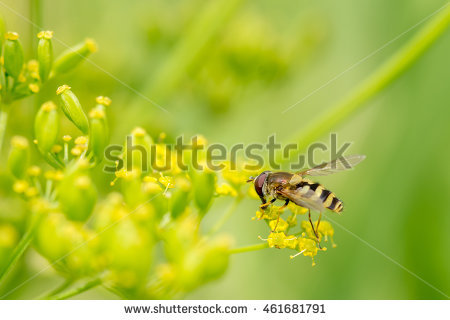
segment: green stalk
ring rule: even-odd
[[[41,31],[40,28],[42,28],[42,0],[29,0],[29,11],[30,19],[32,23],[30,25],[30,47],[29,45],[30,50],[34,50],[33,52],[36,50],[37,46],[36,36],[39,31]]]
[[[269,247],[267,242],[264,243],[255,245],[246,246],[232,249],[229,250],[230,255],[231,254],[242,253],[260,250],[264,249]]]
[[[96,278],[92,280],[77,288],[75,288],[62,294],[58,295],[49,296],[48,299],[55,300],[64,300],[72,297],[87,291],[102,284],[102,279],[100,278]]]
[[[237,196],[235,199],[223,215],[216,223],[211,229],[208,233],[208,237],[214,234],[221,229],[224,224],[225,224],[235,211],[242,200],[244,198],[241,196]]]
[[[214,1],[205,2],[204,8],[199,14],[195,16],[190,26],[171,55],[167,59],[156,73],[144,87],[143,91],[146,96],[157,99],[157,101],[164,101],[183,78],[188,70],[199,60],[210,42],[216,36],[220,29],[232,16],[244,0],[216,0]]]
[[[32,216],[32,221],[30,225],[9,258],[9,260],[5,267],[0,271],[0,285],[4,279],[15,265],[20,258],[24,253],[30,244],[33,239],[36,229],[43,215],[39,214],[33,218]]]
[[[3,105],[1,109],[0,107],[0,156],[1,154],[2,148],[5,136],[6,129],[7,125],[8,115],[8,111],[9,111],[5,105]]]
[[[297,154],[305,149],[312,143],[348,118],[362,107],[364,103],[374,96],[396,79],[424,54],[429,47],[442,35],[447,28],[450,22],[450,5],[447,4],[408,42],[401,48],[346,97],[332,108],[323,114],[306,129],[294,135],[289,141],[299,141],[299,147],[296,151]],[[291,159],[281,159],[282,154],[278,154],[279,163],[283,163]]]
[[[44,295],[37,299],[44,300],[51,299],[51,297],[56,295],[67,289],[69,287],[74,283],[74,279],[72,278],[66,278],[64,282],[63,282],[57,287]]]

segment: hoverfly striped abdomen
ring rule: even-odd
[[[329,209],[337,213],[343,212],[343,202],[336,197],[334,193],[329,190],[325,189],[321,184],[310,181],[304,178],[301,182],[296,184],[296,187],[301,189],[300,193],[307,197],[309,193],[309,197],[314,196],[318,197],[322,203],[324,207]],[[310,190],[315,192],[311,195],[308,191]]]

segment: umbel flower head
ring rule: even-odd
[[[265,239],[260,236],[259,238],[264,241],[267,241],[269,248],[286,249],[290,249],[297,252],[289,257],[292,259],[300,255],[309,256],[313,261],[312,265],[315,266],[314,257],[321,251],[326,251],[326,247],[320,247],[321,241],[328,242],[329,239],[333,247],[337,247],[333,241],[334,229],[328,221],[321,220],[319,224],[317,220],[313,222],[314,226],[317,230],[319,239],[316,236],[309,220],[303,220],[299,224],[298,221],[299,217],[303,216],[308,210],[302,207],[292,204],[288,206],[290,214],[286,219],[281,218],[280,206],[272,205],[264,210],[258,210],[252,220],[265,220],[271,231]],[[292,231],[298,224],[300,225],[300,230]]]

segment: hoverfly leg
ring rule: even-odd
[[[308,210],[309,216],[309,221],[311,225],[313,231],[317,241],[319,249],[322,249],[320,243],[319,237],[317,232],[314,227],[314,225],[311,219],[311,216],[310,209]]]
[[[276,229],[278,225],[280,218],[280,216],[282,212],[287,206],[288,205],[290,200],[288,199],[286,199],[286,201],[284,205],[278,209],[278,214],[277,221],[275,226],[271,232],[275,232]]]
[[[316,227],[317,232],[318,232],[321,219],[322,215],[322,213],[321,211],[317,222]]]
[[[276,200],[276,198],[273,199],[268,202],[264,203],[260,205],[260,210],[263,211],[270,205],[274,203]]]
[[[264,202],[264,203],[260,205],[260,208],[259,206],[261,213],[262,211],[262,215],[258,218],[258,220],[262,220],[264,216],[264,212],[267,207],[271,204],[276,201],[276,198],[273,199],[268,202]]]

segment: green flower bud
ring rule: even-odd
[[[125,144],[125,153],[124,162],[126,170],[135,169],[141,172],[151,171],[151,154],[152,148],[150,147],[154,144],[153,140],[146,131],[146,130],[140,127],[137,127],[132,130],[131,135],[127,137],[127,140]]]
[[[145,201],[145,195],[142,191],[142,184],[140,176],[136,170],[127,173],[123,178],[121,186],[121,189],[125,199],[125,201],[130,208],[135,208],[141,204]]]
[[[53,261],[57,260],[61,258],[67,253],[66,250],[67,249],[64,244],[64,235],[61,230],[64,230],[63,226],[66,221],[63,215],[54,213],[55,214],[49,214],[48,216],[41,220],[37,228],[36,233],[34,240],[35,247],[37,251],[49,260]]]
[[[200,214],[205,214],[211,203],[214,196],[215,191],[216,187],[216,175],[211,171],[204,171],[200,172],[195,170],[191,170],[190,174],[193,185],[194,193],[194,197],[195,203],[200,210]]]
[[[104,151],[109,141],[109,132],[108,125],[105,112],[103,106],[99,105],[90,111],[89,116],[90,120],[89,121],[90,125],[89,126],[89,150],[95,157],[98,162],[102,160],[104,155]]]
[[[56,74],[60,74],[68,72],[72,70],[76,67],[89,55],[97,50],[97,46],[94,40],[90,39],[86,39],[84,42],[77,45],[69,49],[61,54],[55,61],[53,66],[53,70]]]
[[[0,226],[0,255],[1,257],[5,257],[5,255],[1,255],[2,251],[5,252],[4,249],[13,249],[15,246],[19,238],[19,234],[15,228],[12,225],[8,224],[1,223]]]
[[[19,35],[14,32],[8,32],[5,34],[4,53],[4,65],[6,72],[16,80],[18,79],[23,67],[24,61],[24,54],[22,46],[19,40]]]
[[[218,237],[205,243],[199,243],[194,247],[188,250],[179,266],[178,278],[179,284],[185,291],[190,291],[205,283],[216,279],[223,275],[228,268],[229,260],[229,254],[230,240],[226,237]]]
[[[13,136],[11,143],[12,147],[9,156],[8,161],[8,165],[10,170],[15,177],[19,179],[23,178],[24,175],[29,164],[30,153],[28,140],[26,138],[19,136]]]
[[[51,213],[44,219],[42,219],[38,225],[34,240],[35,247],[40,254],[52,262],[57,261],[55,267],[58,271],[67,272],[73,277],[91,274],[96,271],[99,264],[97,258],[97,242],[92,240],[94,236],[80,224],[69,221],[60,213]]]
[[[100,234],[100,244],[102,249],[105,253],[108,263],[108,268],[113,272],[110,279],[116,286],[124,288],[134,288],[145,284],[144,280],[147,276],[150,270],[152,264],[153,258],[152,254],[154,245],[154,241],[150,233],[146,230],[140,227],[129,218],[123,218],[120,222],[109,228]]]
[[[50,151],[55,144],[57,140],[59,132],[59,118],[57,110],[57,106],[52,102],[50,101],[43,104],[39,110],[36,116],[35,121],[35,138],[37,142],[39,150],[44,154]]]
[[[164,230],[162,236],[165,244],[164,247],[165,256],[170,263],[180,264],[186,254],[199,240],[199,236],[198,229],[199,231],[200,218],[196,215],[185,212],[167,226]]]
[[[88,134],[89,129],[89,125],[87,117],[83,110],[81,105],[78,99],[75,94],[71,90],[70,86],[64,85],[57,88],[57,94],[59,97],[61,108],[68,119],[72,121],[84,134]]]
[[[53,31],[40,31],[37,36],[39,39],[37,50],[37,57],[39,64],[39,75],[42,82],[45,82],[48,78],[49,75],[52,68],[53,60],[53,48],[51,40],[53,36]]]
[[[203,253],[202,264],[202,280],[205,282],[211,281],[217,279],[223,275],[227,269],[229,264],[229,258],[230,254],[229,251],[231,244],[231,239],[225,236],[218,236],[209,243],[208,242],[207,247]]]
[[[67,217],[68,219],[76,221],[86,221],[93,211],[97,197],[97,192],[89,176],[76,173],[65,177],[58,187],[59,193],[59,201],[61,209]]]
[[[188,204],[189,204],[190,196],[191,185],[190,181],[184,178],[178,178],[175,183],[175,187],[172,192],[170,199],[170,209],[172,217],[175,219],[181,215],[185,210]]]

